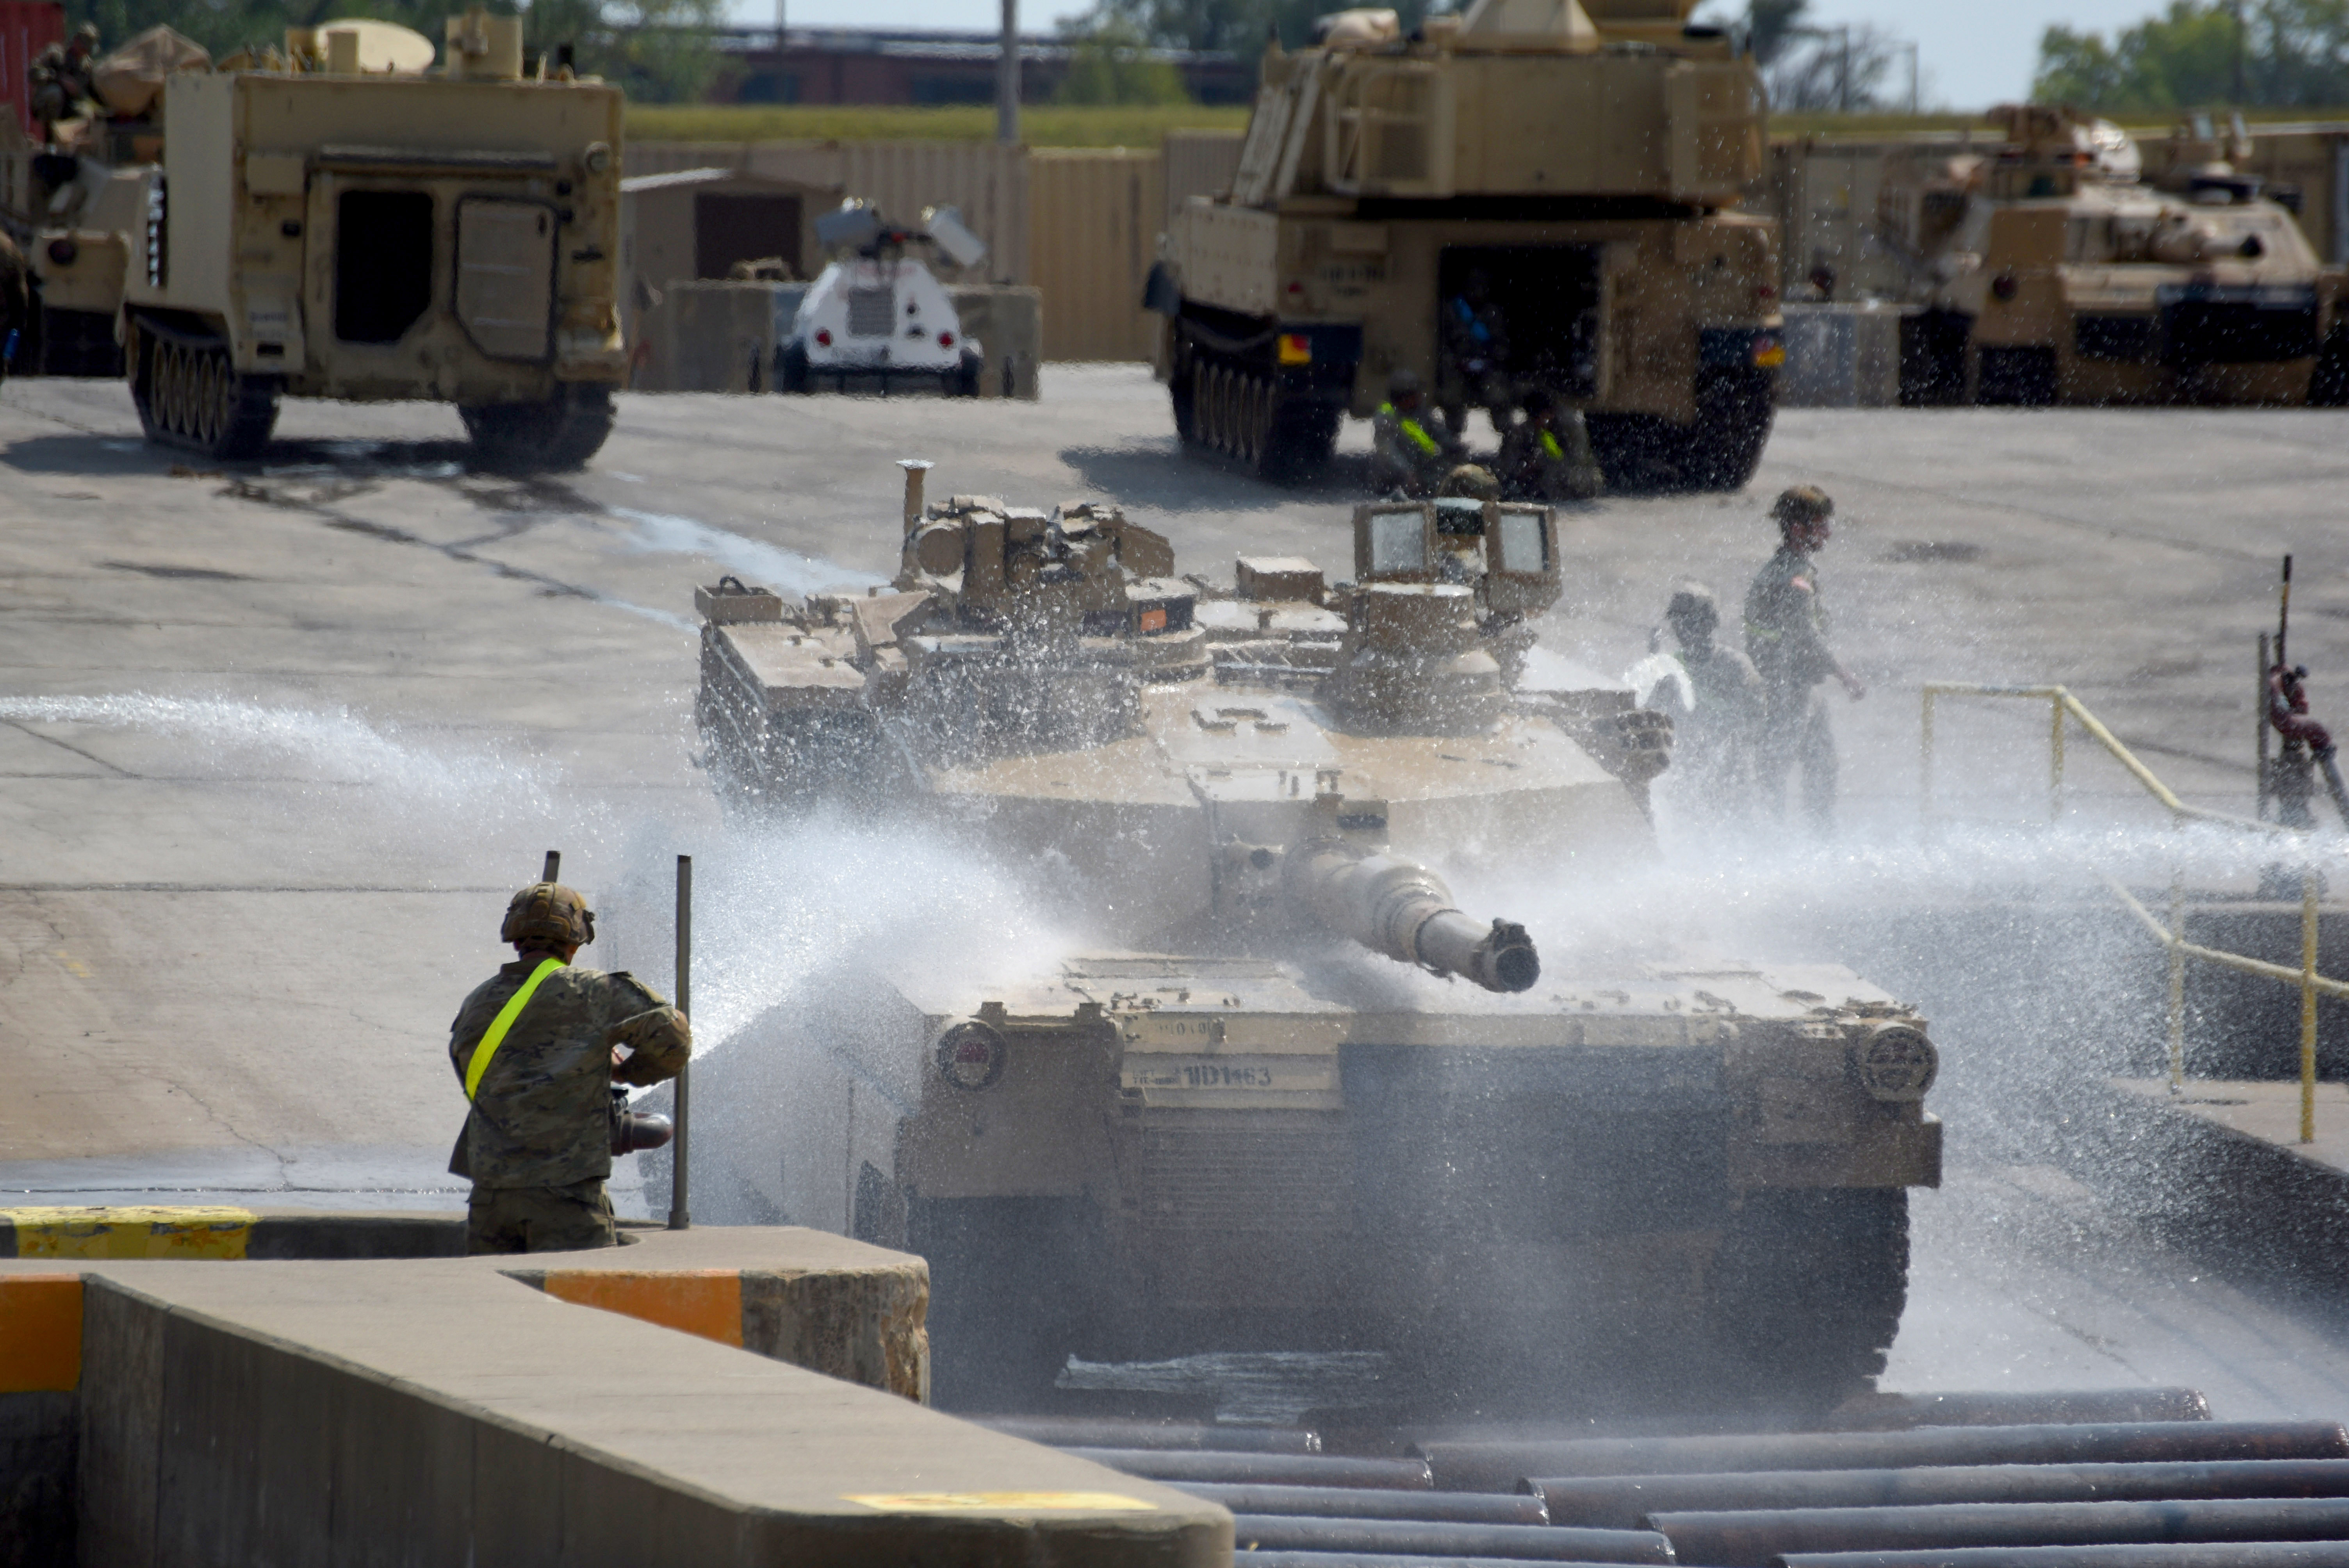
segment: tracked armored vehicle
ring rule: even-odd
[[[1431,17],[1408,38],[1395,33],[1392,12],[1345,12],[1322,46],[1268,57],[1233,186],[1223,197],[1195,200],[1174,216],[1143,303],[1166,316],[1158,363],[1183,441],[1277,478],[1313,467],[1329,455],[1343,417],[1372,415],[1398,370],[1416,373],[1456,434],[1464,410],[1482,406],[1503,426],[1536,389],[1582,413],[1608,482],[1733,489],[1750,478],[1768,438],[1782,355],[1775,223],[1729,210],[1760,172],[1766,107],[1754,68],[1714,29],[1687,26],[1688,0],[1477,0],[1461,17]]]
[[[1908,262],[1926,312],[1905,325],[1903,400],[2003,404],[2323,403],[2349,402],[2349,276],[2321,263],[2292,212],[2236,168],[2251,150],[2238,120],[2231,142],[2216,138],[2206,118],[2166,146],[2165,167],[2147,174],[2136,143],[2116,128],[2059,107],[2006,105],[1992,112],[2007,131],[2003,144],[1986,152],[1914,148],[1889,163],[1879,196],[1878,232]]]
[[[1527,627],[1560,592],[1559,541],[1547,508],[1454,500],[1367,505],[1354,516],[1354,581],[1330,587],[1301,559],[1242,559],[1232,594],[1177,576],[1164,540],[1097,504],[1030,511],[977,496],[926,505],[906,504],[901,571],[888,592],[797,603],[730,581],[705,591],[699,720],[719,783],[739,804],[926,818],[1040,871],[1039,898],[1094,946],[970,981],[885,953],[818,978],[699,1066],[709,1153],[748,1211],[914,1249],[932,1262],[939,1398],[967,1408],[1033,1397],[1069,1354],[1123,1358],[1216,1348],[1374,1346],[1395,1357],[1398,1391],[1585,1401],[1665,1395],[1690,1377],[1799,1402],[1846,1395],[1880,1367],[1905,1298],[1907,1187],[1939,1181],[1940,1126],[1921,1107],[1937,1066],[1922,1019],[1845,971],[1682,960],[1557,975],[1526,925],[1459,905],[1432,864],[1490,880],[1497,863],[1558,883],[1650,845],[1644,789],[1665,758],[1661,717],[1537,646]]]
[[[251,458],[266,443],[283,395],[361,401],[422,399],[454,404],[482,457],[503,467],[577,468],[598,449],[612,425],[611,392],[626,376],[616,290],[622,93],[550,62],[524,77],[520,19],[476,11],[449,19],[441,66],[429,41],[391,24],[359,20],[289,32],[286,47],[170,74],[160,86],[160,161],[114,169],[91,221],[132,220],[109,232],[62,236],[46,254],[84,256],[100,265],[57,302],[114,320],[126,375],[148,438],[217,459]]]

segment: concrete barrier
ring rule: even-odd
[[[1230,1562],[1231,1522],[1221,1509],[1050,1449],[936,1414],[905,1398],[734,1348],[730,1336],[823,1335],[807,1280],[894,1257],[899,1281],[926,1275],[919,1260],[803,1231],[740,1229],[651,1235],[639,1247],[532,1258],[247,1263],[233,1269],[146,1258],[0,1261],[0,1542],[36,1542],[47,1560],[90,1565],[366,1560],[560,1564],[963,1563],[1206,1565]],[[771,1284],[777,1308],[763,1326],[754,1305]]]

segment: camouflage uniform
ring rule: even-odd
[[[1794,766],[1801,769],[1804,809],[1816,827],[1831,827],[1837,784],[1838,763],[1832,729],[1819,686],[1838,666],[1826,644],[1827,623],[1815,556],[1784,544],[1752,581],[1744,608],[1747,650],[1763,684],[1766,724],[1759,757],[1761,790],[1775,815],[1784,818],[1786,776]]]
[[[1764,682],[1748,655],[1710,642],[1697,648],[1684,648],[1675,656],[1689,676],[1695,699],[1692,712],[1674,720],[1673,770],[1683,778],[1687,792],[1700,797],[1714,814],[1743,814],[1751,797],[1764,731],[1765,698]]]
[[[483,1075],[451,1170],[474,1182],[470,1207],[469,1252],[498,1253],[569,1250],[614,1244],[613,1215],[603,1185],[611,1170],[611,1084],[647,1086],[675,1078],[690,1054],[690,1032],[684,1016],[628,974],[567,966],[547,976],[515,1020]],[[451,1026],[449,1057],[461,1085],[481,1035],[543,960],[535,955],[506,965],[466,999]],[[616,1046],[634,1053],[616,1068],[611,1057]]]
[[[1546,501],[1593,500],[1603,489],[1603,480],[1592,449],[1585,422],[1578,409],[1542,418],[1529,415],[1512,425],[1503,437],[1496,466],[1506,494]]]
[[[1371,488],[1381,494],[1398,490],[1421,498],[1432,494],[1449,469],[1446,444],[1432,425],[1424,409],[1402,410],[1392,401],[1382,404],[1374,415]]]

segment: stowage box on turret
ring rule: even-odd
[[[1383,1346],[1436,1387],[1654,1392],[1692,1373],[1811,1398],[1846,1394],[1882,1366],[1905,1296],[1907,1187],[1939,1181],[1940,1124],[1921,1109],[1937,1061],[1920,1018],[1844,970],[1678,960],[1555,974],[1525,924],[1460,907],[1433,867],[1557,887],[1653,843],[1642,807],[1669,741],[1663,719],[1537,645],[1528,626],[1560,593],[1559,541],[1548,509],[1467,500],[1370,504],[1354,516],[1354,582],[1332,587],[1304,560],[1243,558],[1232,594],[1179,576],[1164,539],[1097,503],[1034,511],[973,496],[928,506],[907,500],[901,571],[890,591],[797,603],[730,581],[706,590],[698,717],[719,787],[741,804],[833,808],[968,839],[1036,873],[1038,907],[1081,946],[976,976],[885,950],[819,977],[697,1067],[709,1160],[697,1195],[921,1252],[933,1265],[939,1397],[964,1406],[1036,1387],[1070,1351],[1112,1357],[1250,1346]]]
[[[444,66],[431,70],[431,44],[377,22],[296,32],[290,55],[172,75],[163,89],[163,161],[135,170],[143,187],[127,247],[121,321],[127,376],[149,438],[220,457],[251,456],[268,438],[281,394],[355,400],[426,399],[456,404],[477,446],[496,461],[545,468],[577,467],[602,445],[626,366],[616,295],[622,93],[557,67],[524,78],[519,18],[476,12],[450,19]],[[378,65],[362,49],[388,45],[391,56]]]
[[[1183,439],[1278,476],[1326,458],[1343,416],[1373,414],[1398,370],[1416,375],[1439,409],[1493,408],[1503,424],[1529,391],[1581,410],[1608,480],[1734,489],[1751,476],[1768,437],[1782,354],[1775,223],[1727,210],[1760,173],[1766,108],[1757,73],[1715,29],[1686,26],[1687,0],[1478,0],[1460,17],[1432,17],[1408,38],[1396,34],[1392,12],[1341,13],[1321,46],[1268,57],[1231,191],[1175,212],[1144,303],[1166,317],[1158,363]]]

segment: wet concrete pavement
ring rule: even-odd
[[[1050,370],[1041,405],[824,398],[625,397],[615,438],[586,472],[530,482],[471,472],[452,411],[291,405],[263,465],[191,475],[140,444],[128,399],[110,383],[10,382],[0,396],[0,1203],[163,1192],[405,1207],[460,1200],[440,1167],[462,1110],[443,1055],[455,1003],[502,955],[492,940],[503,895],[552,844],[593,891],[722,831],[695,758],[690,587],[726,571],[792,590],[874,581],[894,567],[900,456],[933,459],[932,492],[984,491],[1030,504],[1104,494],[1171,535],[1185,569],[1225,573],[1235,552],[1304,554],[1341,577],[1362,434],[1350,428],[1331,480],[1292,493],[1183,459],[1147,373],[1127,366]],[[1935,678],[2066,683],[2189,797],[2240,811],[2250,798],[2251,636],[2271,621],[2275,557],[2299,552],[2294,650],[2328,690],[2349,692],[2349,562],[2335,524],[2349,455],[2342,415],[2296,411],[1800,411],[1785,414],[1756,484],[1740,496],[1611,499],[1568,517],[1569,589],[1545,637],[1604,669],[1636,659],[1675,577],[1700,574],[1731,604],[1773,542],[1764,509],[1783,483],[1822,482],[1840,504],[1826,570],[1841,645],[1872,694],[1838,708],[1853,830],[1893,834],[1914,820],[1918,683]],[[1901,1387],[2193,1383],[2228,1417],[2349,1410],[2349,1334],[2168,1254],[2090,1188],[1959,1120],[1948,1189],[1917,1197],[1917,1286],[1889,1385]],[[2016,823],[2044,812],[2042,710],[1947,717],[1953,810]],[[2070,784],[2079,821],[2151,820],[2116,768],[2075,758]],[[619,959],[666,984],[659,943],[618,930]]]

